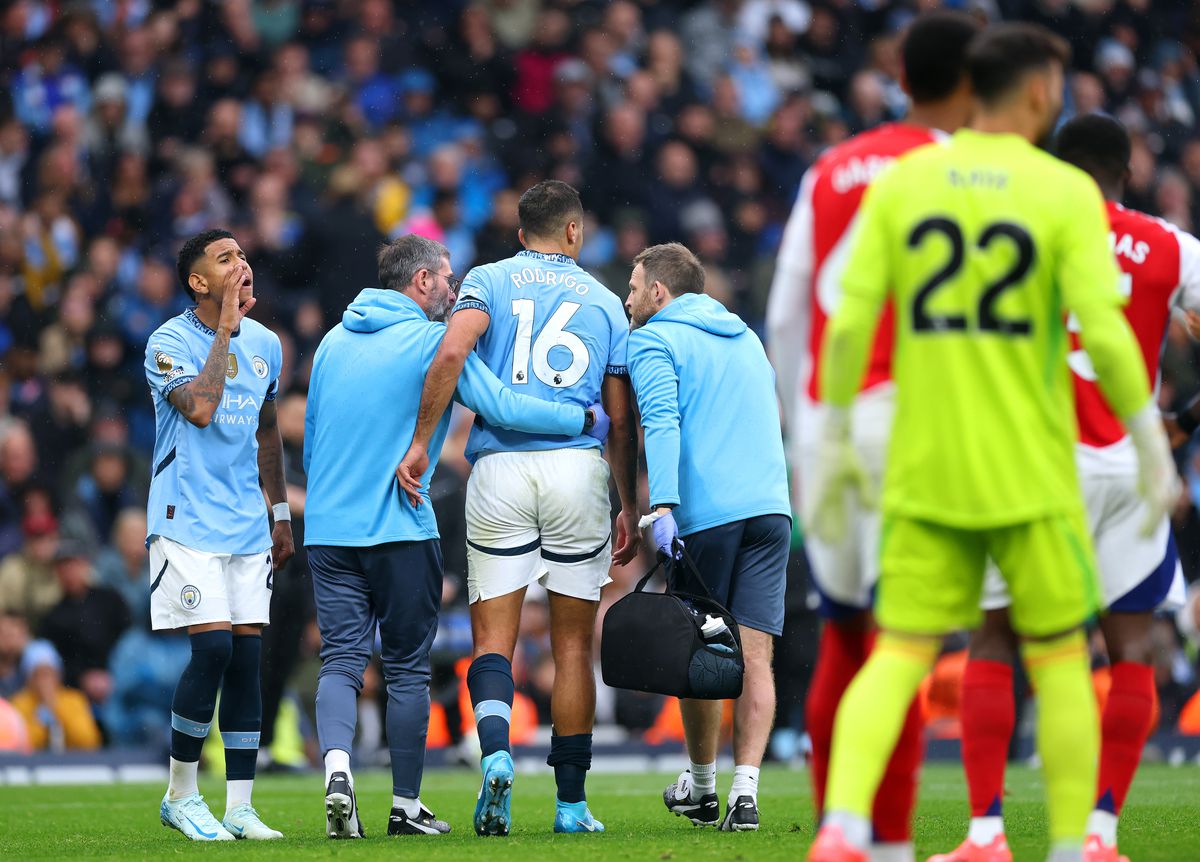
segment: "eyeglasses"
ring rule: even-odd
[[[431,274],[445,278],[451,290],[457,294],[461,285],[463,280],[453,275],[447,275],[439,272],[435,272],[431,270]]]

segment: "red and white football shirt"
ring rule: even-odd
[[[1109,201],[1107,205],[1110,222],[1110,243],[1122,274],[1121,290],[1129,297],[1125,312],[1142,352],[1152,389],[1157,382],[1162,344],[1177,291],[1181,291],[1181,305],[1200,311],[1200,240],[1163,221]],[[1071,321],[1071,352],[1069,360],[1073,373],[1080,444],[1095,449],[1104,449],[1122,441],[1126,435],[1123,424],[1112,412],[1097,385],[1094,371]]]
[[[784,233],[771,289],[767,315],[768,339],[788,420],[793,420],[798,402],[819,401],[819,364],[824,328],[841,295],[840,278],[845,266],[851,232],[865,190],[876,175],[900,155],[939,139],[940,132],[904,123],[889,123],[858,135],[825,152],[806,173]],[[894,315],[889,303],[881,317],[863,386],[865,391],[891,379],[891,359],[894,337]]]

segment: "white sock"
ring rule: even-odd
[[[352,788],[354,783],[350,768],[350,753],[343,750],[337,749],[330,749],[325,755],[324,759],[325,769],[325,784],[328,785],[334,773],[343,771],[348,777]]]
[[[251,804],[253,779],[247,780],[227,780],[227,789],[226,816],[230,814],[234,809],[243,804],[247,805]]]
[[[393,809],[402,809],[409,818],[415,818],[420,814],[421,806],[419,798],[412,798],[393,795]]]
[[[698,802],[703,795],[716,792],[716,760],[705,764],[690,762],[689,770],[691,774],[692,782],[691,801]]]
[[[1081,845],[1077,843],[1060,842],[1053,846],[1047,858],[1048,862],[1082,862],[1083,858]]]
[[[914,862],[914,848],[912,842],[890,842],[886,843],[876,843],[871,846],[868,856],[870,862]]]
[[[981,846],[985,846],[991,843],[996,837],[1004,834],[1004,825],[1002,816],[985,816],[981,817],[972,817],[969,826],[968,839],[971,843]]]
[[[1111,847],[1117,845],[1117,837],[1118,817],[1113,813],[1097,809],[1089,815],[1085,832],[1089,835],[1096,834],[1106,846]]]
[[[844,812],[832,811],[827,813],[821,826],[835,826],[839,827],[848,843],[859,849],[865,849],[869,847],[871,842],[872,826],[870,819],[861,815]]]
[[[747,765],[735,765],[733,782],[728,800],[729,804],[734,804],[739,796],[749,796],[756,801],[758,788],[760,768]]]
[[[170,757],[168,797],[169,801],[176,801],[198,793],[197,779],[199,762],[182,762]]]

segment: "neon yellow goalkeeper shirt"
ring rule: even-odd
[[[843,297],[823,344],[822,391],[831,404],[850,405],[858,389],[879,310],[890,294],[897,310],[894,375],[899,391],[884,486],[885,512],[965,528],[986,528],[1024,522],[1081,507],[1074,457],[1076,426],[1066,352],[1066,311],[1075,312],[1102,387],[1118,416],[1128,417],[1146,405],[1149,394],[1143,362],[1124,315],[1102,196],[1091,177],[1015,136],[961,130],[944,146],[925,147],[901,158],[872,185],[865,198],[842,283]]]

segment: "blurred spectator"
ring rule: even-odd
[[[100,747],[102,739],[87,698],[81,691],[63,685],[63,664],[53,646],[45,641],[36,641],[26,649],[22,662],[22,673],[27,681],[25,688],[12,697],[11,704],[25,719],[31,745],[34,750],[46,750],[57,753],[69,750],[88,750]]]
[[[10,611],[0,612],[0,698],[10,698],[24,687],[25,679],[22,667],[22,658],[31,641],[31,634],[24,615]]]
[[[21,525],[24,539],[21,549],[6,556],[0,563],[0,611],[21,614],[35,629],[49,609],[57,605],[62,596],[62,589],[54,574],[53,562],[59,542],[58,521],[49,513],[27,515]]]
[[[113,589],[119,594],[129,610],[133,628],[145,629],[149,627],[150,586],[149,557],[146,545],[147,522],[145,509],[139,506],[122,509],[117,516],[113,529],[111,545],[99,554],[96,561],[96,580],[99,585]]]
[[[151,632],[144,626],[135,626],[123,635],[112,651],[110,662],[112,685],[111,694],[100,713],[105,729],[113,744],[120,746],[147,746],[165,752],[169,744],[171,705],[175,687],[189,660],[190,648],[186,633],[178,631]]]
[[[761,126],[769,119],[780,101],[780,95],[769,66],[762,57],[758,43],[744,37],[735,46],[732,62],[728,73],[737,93],[742,116],[746,121],[755,126]]]
[[[112,690],[112,679],[108,669],[110,653],[121,635],[130,625],[130,612],[117,592],[109,587],[93,585],[95,575],[88,550],[79,540],[63,539],[54,555],[53,570],[62,594],[61,600],[46,613],[37,629],[39,636],[53,644],[63,660],[63,677],[68,685],[80,688],[94,705],[104,704]]]
[[[47,36],[36,47],[35,60],[24,67],[16,76],[12,84],[12,101],[17,118],[35,133],[42,134],[49,130],[54,112],[61,105],[72,105],[82,114],[86,112],[90,101],[90,93],[86,79],[68,62],[63,44],[55,38]]]
[[[76,482],[72,495],[72,506],[86,517],[92,533],[103,545],[110,542],[115,522],[120,512],[128,507],[135,506],[145,499],[146,491],[132,476],[132,455],[124,446],[114,443],[97,443],[92,448],[89,468]]]

